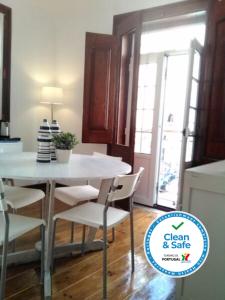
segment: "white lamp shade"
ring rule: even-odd
[[[62,98],[63,100],[63,89],[59,87],[42,87],[41,94],[41,103],[54,104],[61,104],[63,103]]]

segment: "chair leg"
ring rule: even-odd
[[[4,299],[5,291],[6,276],[7,264],[7,254],[8,244],[6,243],[4,243],[2,257],[1,275],[0,290],[0,300],[3,300]]]
[[[55,244],[56,230],[57,220],[58,219],[54,220],[53,225],[53,232],[52,247],[52,251],[51,260],[52,258],[51,265],[51,272],[53,273],[55,269],[54,256],[54,248]]]
[[[83,225],[82,232],[82,247],[81,252],[83,256],[85,253],[85,248],[86,234],[86,227],[87,226]]]
[[[130,230],[131,246],[131,272],[134,273],[135,269],[135,265],[134,248],[134,231],[133,214],[133,206],[131,203],[130,208]]]
[[[107,208],[105,208],[104,216],[103,235],[103,300],[106,300],[107,298]]]
[[[73,221],[71,224],[71,238],[70,242],[73,243],[74,241],[74,231],[75,227],[74,229],[75,225]]]
[[[3,246],[2,251],[2,260],[1,265],[0,290],[0,300],[2,300],[4,299],[5,291],[6,275],[7,265],[7,259],[8,243],[9,225],[9,221],[7,216],[5,228],[5,237]]]
[[[12,242],[12,252],[14,253],[16,250],[16,240],[15,238]],[[13,215],[14,214],[18,213],[17,212],[17,211],[14,207],[12,210]]]
[[[115,240],[115,229],[113,226],[112,231],[112,241],[110,242],[114,242]],[[115,202],[113,202],[112,205],[112,207],[115,207]]]
[[[40,214],[40,218],[45,220],[46,218],[45,214],[46,216],[45,211],[45,198],[41,199],[41,207]]]
[[[104,242],[103,249],[103,300],[106,300],[107,298],[107,231],[104,227],[104,236],[103,241],[104,239],[103,244]]]
[[[42,285],[44,282],[44,270],[45,254],[45,226],[43,225],[40,226],[41,234],[41,246],[42,244],[41,251],[41,277],[40,279]]]
[[[44,198],[40,200],[41,202],[40,217],[41,219],[46,220],[45,214],[46,216],[45,211],[45,198]],[[42,241],[42,228],[40,225],[40,235]]]
[[[110,242],[114,242],[115,240],[115,228],[113,226],[112,231],[112,241]]]

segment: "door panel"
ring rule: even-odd
[[[108,154],[121,157],[127,162],[133,166],[134,156],[135,129],[136,115],[138,80],[139,61],[140,53],[141,23],[141,12],[133,13],[128,16],[121,19],[119,17],[114,19],[114,33],[120,42],[120,57],[118,63],[116,89],[117,91],[115,105],[115,124],[114,122],[115,130],[112,144],[108,144]]]
[[[201,113],[197,120],[198,134],[199,138],[196,144],[197,146],[195,154],[195,159],[196,163],[203,163],[225,158],[225,88],[224,90],[225,82],[225,58],[224,54],[225,50],[225,1],[210,1],[209,13],[207,30],[206,47],[204,53],[203,65],[203,70],[201,78],[200,97],[200,101]]]
[[[225,81],[225,54],[224,56],[225,50],[225,19],[217,24],[216,30],[216,34],[217,38],[215,44],[215,51],[214,70],[212,91],[211,102],[211,110],[215,113],[211,116],[210,129],[211,136],[213,133],[213,141],[221,141],[225,142],[225,128],[224,124],[225,110],[225,91],[224,87]]]
[[[159,145],[159,139],[162,122],[162,114],[159,100],[163,94],[162,83],[164,83],[165,74],[164,65],[164,54],[158,53],[160,54],[149,54],[141,55],[140,61],[138,93],[137,110],[136,127],[135,150],[135,159],[134,166],[135,172],[142,166],[146,167],[143,175],[143,179],[135,195],[135,202],[149,206],[153,206],[156,201],[155,187],[157,183],[157,177],[155,174],[158,167]],[[147,139],[148,143],[146,144],[145,136],[142,135],[148,135]],[[146,114],[148,118],[144,118]]]
[[[185,108],[187,82],[188,66],[188,54],[184,52],[184,53],[175,52],[173,53],[165,53],[165,80],[163,88],[164,90],[163,97],[161,98],[162,114],[162,124],[159,129],[161,132],[159,145],[160,149],[158,158],[158,170],[156,170],[157,183],[153,191],[157,194],[154,197],[157,205],[173,208],[176,208],[178,198],[178,194],[180,179],[181,162],[182,152],[182,134],[184,119],[186,113]]]
[[[86,38],[85,64],[84,87],[84,97],[83,120],[83,131],[82,142],[87,143],[111,143],[113,138],[114,107],[115,95],[115,86],[116,64],[117,42],[116,38],[114,36],[101,34],[87,33]]]
[[[192,167],[194,162],[194,155],[195,145],[197,138],[197,125],[196,120],[199,113],[199,107],[198,98],[200,83],[201,64],[202,58],[203,48],[198,41],[195,39],[191,42],[191,46],[189,52],[189,66],[188,71],[187,90],[186,94],[185,115],[184,119],[182,144],[181,157],[180,180],[178,194],[178,203],[177,208],[182,209],[181,203],[184,179],[184,175],[185,169]]]

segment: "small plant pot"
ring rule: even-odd
[[[73,150],[66,150],[56,149],[56,157],[58,162],[61,163],[67,163],[69,162],[72,151]]]

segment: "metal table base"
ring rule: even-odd
[[[41,246],[41,242],[37,242],[39,243],[36,243],[35,248],[26,250],[8,253],[7,258],[7,264],[8,266],[12,265],[16,265],[25,264],[37,261],[39,261],[41,257],[40,252]],[[63,244],[55,246],[54,249],[54,257],[56,258],[60,258],[69,256],[71,253],[76,254],[81,254],[82,247],[82,243],[66,243],[68,244]],[[85,245],[85,253],[93,251],[98,251],[103,249],[103,241],[101,240],[95,240],[86,244]],[[0,254],[0,258],[1,260],[1,256]]]

